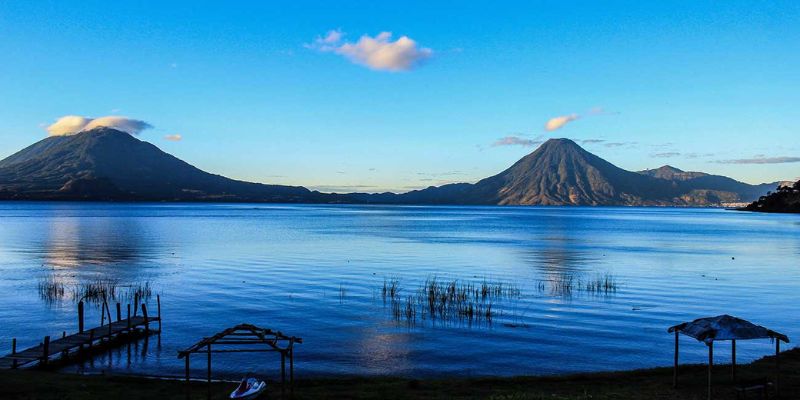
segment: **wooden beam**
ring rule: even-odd
[[[161,311],[161,307],[160,296],[161,295],[157,294],[157,308],[158,324],[158,328],[160,334],[162,328]]]
[[[709,361],[708,366],[708,400],[712,400],[712,380],[713,358],[713,341],[708,344],[709,351],[708,356]]]
[[[679,353],[679,332],[676,328],[675,332],[674,353],[674,359],[673,382],[673,387],[677,389],[678,383],[678,375]]]
[[[149,332],[149,323],[147,310],[145,302],[144,304],[143,302],[141,306],[142,308],[142,313],[144,318],[145,332]]]
[[[780,395],[779,385],[780,375],[780,339],[775,338],[775,343],[776,344],[775,351],[775,386],[776,396]]]
[[[50,336],[45,336],[44,338],[43,349],[42,365],[47,365],[49,358],[49,354]]]
[[[290,376],[290,385],[294,386],[293,385],[294,374],[293,359],[293,349],[294,348],[290,347],[289,352]]]
[[[285,386],[286,377],[285,366],[285,360],[286,356],[284,352],[282,350],[281,352],[281,380],[282,386]]]
[[[732,370],[731,372],[733,381],[736,382],[736,340],[734,339],[730,342],[732,342],[732,350],[731,348],[732,354]]]
[[[277,349],[279,350],[273,349],[215,349],[210,352],[215,353],[256,353],[279,352],[283,350]],[[208,353],[208,350],[196,350],[189,353],[200,354],[204,354]]]
[[[84,329],[84,304],[81,300],[78,304],[78,317],[79,333],[83,333]]]
[[[190,381],[190,355],[186,353],[185,358],[185,380],[188,385]]]
[[[212,372],[211,365],[211,344],[208,344],[207,349],[208,352],[207,357],[207,381],[210,385],[211,381],[211,370]]]

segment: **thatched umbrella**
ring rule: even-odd
[[[779,388],[778,384],[780,367],[779,358],[781,341],[788,343],[790,339],[785,335],[745,320],[727,315],[720,315],[715,317],[700,318],[690,322],[686,322],[670,327],[667,331],[675,334],[675,343],[674,364],[673,385],[677,388],[678,350],[679,333],[692,337],[706,344],[709,350],[708,385],[708,398],[711,399],[712,391],[713,346],[715,341],[730,340],[732,344],[732,378],[736,379],[736,340],[769,339],[775,340],[775,363],[776,373],[774,385],[777,393]]]

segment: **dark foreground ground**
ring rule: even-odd
[[[701,364],[681,367],[679,389],[672,389],[672,368],[663,368],[605,373],[578,374],[554,377],[534,377],[424,380],[414,380],[398,378],[343,378],[300,380],[296,383],[293,398],[302,399],[330,398],[379,399],[548,399],[705,399],[707,395],[707,368]],[[0,375],[0,399],[199,399],[227,399],[234,383],[215,383],[210,386],[194,381],[188,391],[183,382],[119,376],[79,376],[40,371],[2,371]],[[800,347],[781,354],[781,399],[800,399]],[[772,377],[774,370],[774,357],[767,357],[749,364],[739,366],[738,373],[740,379]],[[729,365],[720,365],[715,368],[714,399],[735,399]],[[281,398],[280,390],[274,390],[261,398]],[[749,398],[760,398],[758,394],[752,393]],[[291,398],[288,393],[283,397]]]

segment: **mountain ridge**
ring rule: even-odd
[[[401,193],[373,193],[325,194],[299,186],[272,185],[239,181],[203,171],[127,133],[110,128],[97,128],[74,135],[47,137],[0,161],[0,199],[57,200],[207,201],[412,204],[533,205],[583,205],[704,206],[753,201],[775,185],[749,185],[727,177],[697,172],[686,172],[671,166],[636,172],[625,170],[587,151],[570,139],[551,139],[501,172],[473,183],[455,183]]]

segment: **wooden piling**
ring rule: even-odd
[[[286,355],[284,351],[280,351],[281,357],[281,380],[282,386],[285,386],[286,377],[285,368],[285,361]]]
[[[775,338],[776,347],[775,348],[775,388],[776,396],[780,396],[780,388],[779,384],[780,374],[780,338]]]
[[[105,319],[106,313],[106,309],[105,311],[106,306],[106,302],[105,301],[102,303],[101,310],[101,319],[100,326],[104,326]]]
[[[294,386],[293,385],[294,374],[293,361],[293,346],[292,348],[293,342],[291,345],[290,343],[289,356],[289,360],[290,380],[290,385]]]
[[[42,365],[47,365],[49,358],[49,354],[50,336],[45,336],[44,338],[43,349]]]
[[[119,302],[117,302],[116,305],[116,312],[117,320],[118,322],[122,320],[121,317],[121,306]]]
[[[127,328],[129,332],[131,328],[131,305],[129,304],[127,304]]]
[[[679,332],[676,328],[675,332],[674,355],[673,383],[673,387],[677,389],[678,383],[678,375],[679,353]]]
[[[207,349],[207,383],[210,384],[211,382],[211,375],[212,371],[211,362],[211,344],[208,344]]]
[[[78,304],[78,315],[79,329],[79,333],[83,333],[84,329],[84,304],[81,300]]]
[[[713,358],[713,341],[708,344],[709,351],[708,356],[709,361],[708,366],[708,399],[711,400],[712,398],[712,380]]]
[[[16,338],[12,338],[12,355],[16,355],[17,341],[17,339]],[[17,361],[15,358],[12,362],[12,368],[16,369],[17,365]]]
[[[732,369],[731,373],[732,381],[736,382],[736,340],[734,339],[731,341],[732,343],[731,355],[732,359]]]
[[[192,353],[186,353],[185,358],[185,380],[188,385],[190,381],[190,354]]]
[[[135,293],[134,296],[134,311],[133,316],[136,316],[137,314],[139,301],[139,297],[138,293]]]
[[[161,308],[160,296],[161,295],[157,294],[157,306],[158,326],[158,330],[160,334],[162,327]]]
[[[145,328],[145,332],[149,332],[149,322],[148,315],[147,311],[146,304],[142,303],[141,307],[144,320]]]

